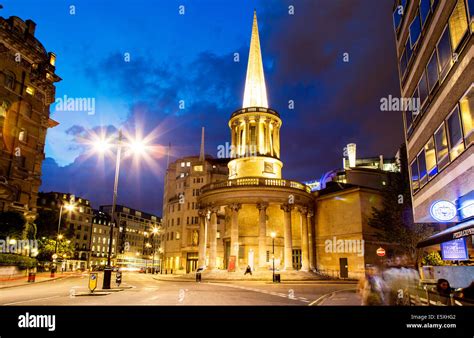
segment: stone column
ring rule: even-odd
[[[237,150],[237,145],[236,124],[234,121],[231,126],[231,158],[232,158],[236,155],[232,153],[232,149],[235,153]]]
[[[284,270],[288,271],[293,270],[292,259],[292,244],[291,221],[291,212],[292,206],[288,204],[284,204],[280,206],[284,213]]]
[[[247,117],[244,119],[245,123],[245,132],[244,149],[243,147],[244,153],[247,157],[248,155],[249,148],[250,142],[250,131],[249,118]]]
[[[236,257],[235,266],[235,270],[238,271],[239,263],[239,233],[238,216],[238,212],[241,207],[241,204],[235,203],[229,205],[229,209],[230,209],[232,213],[231,218],[231,233],[230,252],[230,256],[234,256]]]
[[[217,246],[217,213],[219,209],[220,208],[214,207],[210,209],[211,213],[210,218],[209,243],[210,243],[209,248],[209,269],[214,269],[216,268]]]
[[[266,242],[267,237],[266,234],[266,210],[269,204],[265,203],[258,203],[257,207],[259,211],[259,236],[258,240],[259,250],[259,268],[263,270],[266,268],[266,253],[267,249]]]
[[[256,138],[255,147],[254,149],[256,153],[255,152],[254,156],[258,156],[260,152],[260,144],[259,140],[260,134],[260,118],[258,115],[255,119],[256,127],[255,125],[256,135],[255,140]]]
[[[198,212],[200,221],[199,240],[198,261],[198,267],[202,267],[206,265],[206,247],[207,243],[206,239],[207,225],[207,210],[205,209],[200,209]]]
[[[267,155],[271,155],[271,143],[270,139],[271,137],[270,126],[271,120],[268,118],[266,121],[266,136],[265,134],[266,153]]]
[[[308,271],[309,269],[309,249],[308,226],[308,218],[307,220],[308,208],[306,207],[299,207],[298,209],[300,213],[301,221],[301,237],[302,259],[302,265],[301,270],[304,271]]]
[[[308,249],[309,257],[309,268],[312,270],[316,269],[315,268],[314,256],[315,244],[313,241],[313,235],[315,235],[315,228],[313,225],[313,220],[312,218],[314,214],[314,210],[310,209],[308,211],[307,217],[307,221],[309,226],[308,237],[308,243],[309,251]]]

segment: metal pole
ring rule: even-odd
[[[110,228],[109,244],[107,260],[107,265],[104,270],[103,289],[110,289],[112,269],[111,266],[112,244],[113,240],[113,230],[115,222],[115,211],[117,199],[118,184],[120,168],[121,147],[122,137],[122,131],[119,129],[116,159],[115,177],[114,182],[113,200],[111,212],[111,220],[112,220]]]
[[[56,237],[55,254],[57,253],[58,245],[58,238],[60,229],[62,214],[63,204],[61,204],[59,215],[58,227]]]
[[[154,262],[155,258],[155,235],[153,232],[152,239],[152,248],[153,252],[152,257],[152,274],[155,274],[155,260]]]
[[[272,274],[273,278],[273,282],[275,282],[275,264],[274,247],[274,236],[272,239],[272,248],[273,264],[273,270],[272,268],[273,273]]]

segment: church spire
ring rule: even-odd
[[[254,11],[253,25],[251,39],[245,87],[244,95],[243,108],[252,107],[261,107],[268,108],[268,104],[263,67],[260,45],[258,27],[256,11]]]

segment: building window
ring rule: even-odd
[[[430,179],[435,176],[438,172],[436,158],[435,147],[433,137],[427,142],[427,143],[424,148],[425,152],[426,164],[429,179]]]
[[[181,167],[185,167],[185,162],[181,162]]]
[[[178,216],[177,220],[177,224],[179,227],[180,223],[180,219]]]
[[[191,166],[191,162],[186,162],[186,166],[189,167]]]
[[[436,85],[438,80],[438,67],[437,54],[435,50],[428,64],[427,69],[427,74],[429,89],[430,93],[432,92]]]
[[[395,9],[395,10],[393,13],[393,21],[394,29],[396,32],[399,28],[403,17],[403,11],[404,11],[403,7],[399,6],[398,5]]]
[[[442,124],[435,133],[434,138],[436,150],[437,161],[439,170],[442,170],[449,162],[449,156],[448,146],[445,128],[444,121]]]
[[[452,55],[449,38],[448,29],[445,30],[439,41],[437,47],[438,53],[439,67],[442,80],[447,73],[450,68],[452,64]]]
[[[189,217],[188,215],[186,224],[189,225]]]
[[[419,109],[421,110],[421,108],[424,104],[426,101],[428,97],[428,85],[427,81],[426,72],[423,72],[423,73],[418,85],[419,95],[420,101],[420,105]]]
[[[430,13],[430,0],[421,0],[420,5],[420,10],[421,24],[423,27]]]
[[[269,173],[274,173],[273,164],[274,163],[268,162],[264,162],[264,172]]]
[[[471,86],[467,93],[463,97],[460,101],[460,106],[462,122],[465,142],[466,146],[467,147],[474,142],[474,85]]]
[[[180,238],[180,233],[178,232],[176,232],[176,240],[179,240]]]
[[[411,165],[411,174],[412,186],[413,192],[415,192],[419,190],[419,177],[418,164],[416,158],[413,163]]]
[[[270,262],[270,251],[267,250],[266,253],[266,262]]]
[[[450,149],[450,157],[451,161],[458,157],[460,153],[464,150],[464,146],[461,127],[459,113],[459,109],[456,105],[456,107],[448,118],[447,122],[448,130],[448,137]]]
[[[35,93],[35,89],[33,87],[29,86],[27,86],[26,91],[26,93],[33,96]]]
[[[427,170],[425,154],[424,148],[418,155],[417,157],[419,173],[419,177],[420,185],[422,186],[426,184],[428,180],[427,174]]]
[[[421,32],[421,28],[420,17],[417,12],[417,14],[412,22],[410,26],[410,43],[413,50],[413,48],[419,39]]]
[[[406,130],[407,138],[409,138],[410,137],[413,130],[412,129],[413,116],[411,110],[406,110],[405,112],[405,116]]]
[[[5,86],[11,90],[15,90],[16,78],[14,74],[10,72],[6,72],[4,76],[5,76],[4,81]]]
[[[468,24],[466,16],[466,10],[464,0],[458,0],[456,5],[449,19],[449,27],[453,49],[456,50],[463,37],[468,27]]]
[[[203,166],[201,165],[197,165],[193,167],[194,171],[197,172],[202,172],[203,170]]]
[[[25,129],[21,129],[19,133],[19,141],[23,142],[27,142],[27,131]]]
[[[6,117],[6,115],[11,105],[11,103],[10,102],[6,100],[2,100],[1,104],[0,105],[0,117]]]
[[[221,234],[220,231],[217,231],[217,233],[216,238],[219,239],[221,238]]]

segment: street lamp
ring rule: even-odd
[[[55,248],[55,252],[52,258],[53,258],[53,264],[57,257],[58,243],[63,237],[63,236],[60,232],[61,221],[62,217],[63,209],[65,207],[66,211],[73,212],[75,207],[71,204],[61,204],[59,214],[58,226],[57,230]],[[51,277],[54,278],[55,270],[55,266],[54,266],[51,271]]]
[[[271,232],[272,244],[272,259],[273,263],[272,276],[272,281],[275,282],[275,260],[274,243],[276,235],[275,231]]]
[[[115,173],[113,193],[113,199],[111,211],[111,215],[112,221],[110,227],[109,245],[107,259],[107,264],[104,270],[103,289],[110,289],[112,271],[111,262],[112,251],[113,235],[113,230],[115,222],[115,212],[117,200],[118,185],[120,169],[121,160],[122,142],[122,131],[121,128],[118,132],[116,159]],[[145,152],[146,148],[145,142],[139,140],[135,140],[130,142],[128,146],[133,152],[137,154],[141,154]],[[111,146],[107,139],[98,139],[94,144],[95,150],[103,153],[108,150]]]

